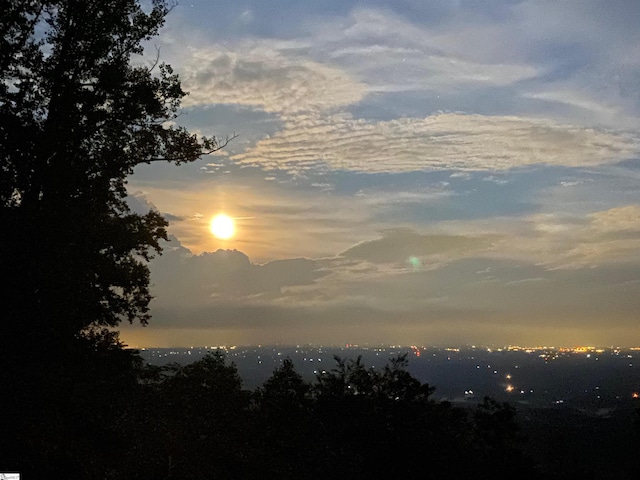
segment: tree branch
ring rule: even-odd
[[[211,154],[223,149],[233,140],[240,135],[235,133],[230,137],[227,135],[222,143],[218,143],[215,137],[211,140],[217,145],[210,149],[202,150],[198,157]],[[171,162],[185,162],[195,160],[189,156],[178,156],[176,157],[157,157],[149,159],[144,163],[147,163],[164,161]]]

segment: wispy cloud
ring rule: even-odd
[[[245,152],[231,157],[238,163],[294,172],[303,172],[310,169],[332,169],[368,172],[394,172],[432,170],[502,170],[529,165],[540,164],[574,166],[591,166],[607,163],[615,163],[638,155],[638,143],[632,136],[589,129],[529,118],[496,116],[469,115],[449,113],[436,115],[421,119],[406,118],[383,122],[371,122],[354,118],[348,114],[335,114],[330,116],[300,119],[285,123],[285,129],[269,138],[263,139]]]

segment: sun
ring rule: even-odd
[[[210,224],[210,230],[213,235],[217,238],[225,240],[231,238],[235,233],[235,227],[234,220],[227,215],[223,214],[217,214],[212,220]]]

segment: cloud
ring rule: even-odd
[[[449,113],[422,118],[406,118],[382,122],[370,122],[344,114],[299,118],[285,123],[285,129],[260,141],[246,152],[232,156],[232,160],[244,165],[252,165],[267,169],[277,169],[298,173],[315,169],[349,170],[368,173],[434,170],[502,170],[534,164],[561,165],[576,167],[614,163],[638,155],[638,142],[631,136],[555,123],[543,120],[515,117],[472,115]]]
[[[616,232],[621,233],[627,231],[640,233],[640,205],[626,205],[626,206],[614,208],[604,211],[596,212],[590,215],[591,227],[596,231],[604,233],[609,233]]]
[[[410,266],[416,266],[425,257],[454,253],[457,258],[492,247],[492,240],[489,236],[477,237],[457,235],[420,234],[408,229],[385,230],[382,237],[374,240],[365,241],[353,246],[341,254],[343,258],[361,260],[373,263],[398,263]]]
[[[127,203],[132,212],[141,215],[145,215],[151,210],[158,210],[156,206],[148,200],[146,193],[138,190],[130,193],[127,195],[126,200]]]
[[[437,25],[419,24],[388,9],[357,8],[352,11],[347,21],[334,27],[326,26],[314,33],[320,40],[314,51],[324,50],[329,58],[366,80],[374,91],[397,91],[426,90],[438,92],[446,92],[491,86],[507,86],[536,76],[542,73],[540,69],[506,52],[510,44],[504,28],[495,24],[454,23],[450,19]],[[496,52],[496,45],[501,45],[501,49]]]
[[[245,254],[236,250],[221,250],[194,255],[173,237],[163,255],[151,263],[154,295],[158,296],[158,303],[163,306],[180,305],[191,308],[195,306],[210,306],[231,301],[250,302],[251,297],[259,297],[263,295],[279,294],[283,287],[298,285],[308,285],[325,275],[314,261],[302,258],[295,258],[269,262],[263,265],[253,264]]]
[[[338,343],[355,340],[360,341],[387,342],[398,339],[429,343],[435,336],[447,334],[457,342],[485,339],[495,342],[503,339],[495,336],[497,330],[510,342],[515,331],[524,336],[517,341],[531,342],[541,330],[551,337],[564,329],[579,329],[582,335],[601,334],[613,339],[615,329],[635,325],[640,295],[637,267],[640,263],[611,265],[585,269],[550,269],[526,261],[469,256],[452,260],[432,269],[397,271],[384,275],[361,259],[339,258],[318,260],[294,259],[257,266],[239,251],[222,251],[195,256],[175,245],[162,259],[154,260],[152,268],[155,293],[163,288],[174,292],[170,296],[165,293],[151,304],[155,320],[149,329],[166,328],[192,330],[209,329],[207,334],[217,338],[253,338],[262,341],[304,341],[308,338],[315,342]],[[602,320],[607,317],[609,332],[602,332]],[[377,253],[369,257],[381,260]],[[362,275],[353,274],[359,269]]]
[[[511,227],[511,233],[504,232],[497,242],[494,252],[498,252],[507,258],[518,258],[541,266],[548,270],[560,270],[583,269],[626,264],[640,264],[640,205],[628,205],[581,215],[577,214],[543,213],[528,216],[521,220],[513,220],[519,226],[515,228]]]
[[[269,42],[241,44],[232,50],[216,45],[200,49],[191,49],[188,62],[183,66],[181,75],[184,87],[191,93],[182,104],[186,107],[198,105],[233,104],[252,106],[265,111],[288,115],[324,111],[335,107],[357,103],[366,93],[366,86],[352,78],[343,70],[305,58],[283,52],[291,45]]]
[[[349,170],[359,172],[401,172],[450,169],[457,170],[505,170],[527,165],[595,166],[636,157],[639,152],[637,135],[606,128],[633,128],[639,126],[638,109],[629,105],[640,104],[640,90],[630,86],[640,71],[618,59],[608,63],[592,58],[593,68],[567,66],[572,50],[542,55],[555,45],[534,27],[542,23],[557,43],[569,39],[558,23],[537,5],[527,2],[512,8],[492,6],[503,21],[466,15],[459,9],[444,9],[440,24],[426,25],[390,9],[353,8],[349,15],[331,23],[325,17],[305,36],[284,40],[269,38],[203,45],[188,48],[180,69],[185,88],[190,91],[184,106],[238,105],[277,115],[282,127],[229,157],[238,164],[302,175],[313,170]],[[467,98],[448,113],[434,114],[433,102],[421,109],[426,117],[414,116],[383,121],[357,117],[353,107],[386,108],[393,99],[390,92],[417,94],[416,101],[426,97]],[[594,24],[593,8],[575,8],[576,18],[585,25]],[[492,115],[472,113],[477,109],[477,97],[486,97],[494,107]],[[577,43],[592,49],[602,48],[576,27]],[[614,36],[606,41],[618,46],[621,37]],[[552,7],[564,14],[568,7]],[[543,106],[552,104],[559,108],[545,110]],[[501,105],[511,105],[510,115]]]

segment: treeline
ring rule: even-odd
[[[440,471],[451,477],[498,478],[513,474],[525,479],[535,474],[534,464],[524,453],[524,444],[519,432],[513,407],[486,398],[475,410],[432,400],[433,388],[408,374],[406,356],[397,357],[381,370],[367,369],[359,359],[347,360],[336,357],[336,368],[318,375],[313,382],[306,382],[287,358],[263,385],[254,391],[244,390],[237,369],[222,353],[212,353],[194,364],[159,367],[143,365],[139,357],[130,351],[114,349],[102,356],[89,353],[66,371],[47,370],[43,365],[39,395],[17,392],[13,406],[16,436],[3,437],[2,452],[14,461],[13,466],[27,478],[172,479],[336,479],[427,478]]]

